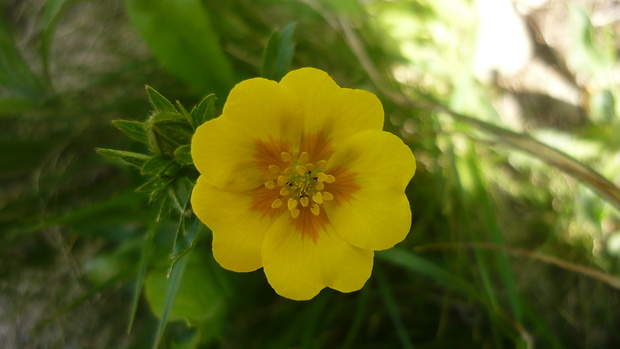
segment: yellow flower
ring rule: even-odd
[[[192,140],[191,150],[194,163],[201,174],[193,191],[191,201],[194,212],[213,232],[213,252],[216,259],[224,268],[238,272],[248,272],[263,268],[269,282],[279,295],[296,300],[309,300],[327,286],[342,292],[358,291],[371,275],[374,251],[387,249],[404,239],[410,228],[411,212],[404,190],[416,170],[415,159],[410,149],[395,135],[382,131],[384,117],[381,103],[374,94],[361,90],[341,88],[323,71],[312,68],[303,68],[289,73],[279,83],[261,78],[245,80],[234,87],[227,100],[221,116],[205,123],[198,128]]]

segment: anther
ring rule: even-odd
[[[275,188],[275,184],[274,181],[269,181],[265,182],[264,186],[268,189],[273,189]]]
[[[316,187],[315,185],[315,189],[319,190],[323,190],[324,188],[324,183],[321,182],[317,182]]]
[[[327,175],[327,177],[326,182],[329,183],[334,183],[336,179],[335,178],[333,175]]]
[[[324,201],[330,201],[334,199],[334,196],[329,192],[326,191],[322,192],[322,197]]]
[[[280,155],[283,162],[290,162],[292,158],[290,154],[291,153],[286,152],[282,152]]]
[[[288,209],[292,211],[296,209],[298,202],[298,201],[290,197],[287,203]]]
[[[321,160],[316,163],[318,164],[316,164],[319,169],[324,169],[326,167],[327,163],[327,161],[325,160]]]
[[[273,201],[271,205],[272,206],[270,207],[275,209],[281,207],[283,205],[283,201],[281,199],[277,199]]]
[[[292,173],[292,169],[289,167],[287,167],[284,171],[284,175],[288,176]]]
[[[296,168],[296,172],[301,176],[303,176],[308,171],[306,167],[304,166],[297,166]]]
[[[275,165],[270,165],[268,168],[271,173],[276,174],[280,172],[280,170],[279,166]]]
[[[316,216],[318,216],[320,213],[320,208],[318,204],[313,204],[311,208],[311,212]]]
[[[290,194],[290,190],[286,187],[282,187],[280,190],[280,195],[282,196],[286,196]]]
[[[319,172],[317,175],[317,179],[319,182],[323,182],[327,181],[328,176],[324,173],[323,172]]]
[[[307,207],[309,203],[309,198],[306,196],[299,198],[299,201],[303,207]]]
[[[297,218],[299,216],[300,212],[300,210],[295,208],[296,209],[291,210],[291,215],[293,219]]]
[[[312,196],[312,200],[316,203],[319,204],[323,203],[323,199],[322,194],[321,192],[318,192]]]
[[[305,163],[309,161],[309,154],[306,152],[302,152],[300,156],[300,158],[301,162]]]
[[[283,176],[279,176],[277,180],[277,184],[281,186],[284,186],[287,182],[287,178]]]
[[[306,164],[306,167],[310,172],[314,170],[315,168],[316,167],[312,164]]]

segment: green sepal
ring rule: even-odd
[[[144,154],[126,151],[109,149],[99,148],[96,151],[100,154],[107,157],[119,159],[125,163],[139,168],[142,168],[145,163],[151,159],[152,157]]]
[[[265,78],[279,81],[290,69],[293,57],[295,45],[293,39],[296,23],[291,23],[272,34],[266,47],[263,59],[262,76]]]
[[[191,120],[193,128],[196,129],[201,125],[207,121],[212,120],[215,116],[215,108],[214,106],[216,98],[214,94],[211,94],[202,99],[202,100],[199,104],[192,109],[191,114]]]
[[[149,193],[150,199],[154,200],[159,197],[167,190],[169,185],[174,181],[174,178],[153,177],[138,188],[137,187],[136,191],[141,192],[145,192]]]
[[[171,164],[173,160],[163,158],[158,156],[154,156],[143,165],[141,172],[144,176],[149,174],[154,175],[158,175],[164,173]]]
[[[147,123],[147,133],[151,150],[156,154],[172,158],[177,148],[190,143],[193,133],[193,128],[185,118],[179,113],[162,112],[153,114]]]
[[[182,165],[192,165],[193,161],[191,153],[191,146],[189,145],[185,145],[178,148],[177,149],[174,154],[174,160],[178,163]]]
[[[148,145],[149,143],[146,128],[144,123],[142,122],[126,120],[114,120],[113,123],[116,127],[132,139],[137,141]]]
[[[156,112],[163,112],[178,113],[174,106],[171,102],[158,92],[154,89],[149,86],[146,86],[146,90],[150,101],[152,105]]]

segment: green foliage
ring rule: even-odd
[[[201,1],[195,0],[168,1],[164,0],[129,0],[125,1],[130,19],[134,27],[145,40],[158,60],[174,74],[188,83],[201,94],[214,93],[220,96],[225,96],[235,83],[235,74],[220,45],[217,32],[213,29],[208,11]]]
[[[481,82],[474,69],[479,41],[478,8],[484,1],[354,1],[294,2],[278,0],[238,1],[163,0],[85,1],[46,0],[37,8],[18,1],[3,3],[0,15],[0,210],[0,262],[6,318],[37,326],[21,329],[2,322],[26,342],[19,346],[112,347],[116,348],[281,347],[556,348],[609,348],[619,346],[617,306],[620,245],[619,135],[617,67],[618,35],[613,25],[599,22],[602,17],[571,2],[556,17],[569,19],[554,33],[568,40],[562,47],[533,23],[558,6],[551,4],[528,21],[536,36],[535,62],[560,76],[569,97],[546,86],[563,86],[550,75],[535,76],[535,88],[519,75]],[[418,171],[407,191],[413,214],[411,233],[398,247],[376,253],[374,274],[362,290],[348,295],[326,289],[310,302],[293,302],[276,296],[261,273],[238,274],[222,270],[211,256],[209,230],[192,215],[189,200],[197,175],[191,156],[191,137],[197,128],[218,114],[231,88],[243,78],[258,76],[278,80],[292,68],[311,65],[327,71],[343,87],[362,88],[377,93],[386,110],[385,127],[408,143],[418,158]],[[37,293],[36,283],[44,284],[45,297],[23,297]],[[504,104],[519,106],[514,110],[503,109]],[[177,100],[196,107],[187,110]],[[95,309],[96,315],[78,315]],[[100,316],[109,308],[113,316]]]
[[[274,32],[270,38],[265,49],[262,71],[262,76],[268,79],[279,81],[287,72],[291,70],[291,65],[293,58],[294,49],[295,45],[293,39],[296,23],[292,23],[279,30]]]

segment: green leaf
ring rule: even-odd
[[[154,236],[158,226],[157,224],[151,224],[150,228],[144,238],[142,245],[141,256],[133,295],[129,322],[127,330],[128,335],[130,333],[137,313],[137,310],[146,276],[146,272],[153,249]]]
[[[201,94],[215,93],[224,97],[237,81],[231,65],[222,48],[216,31],[212,28],[209,16],[201,0],[180,0],[176,1],[162,0],[125,0],[130,21],[136,30],[142,37],[154,55],[164,67],[173,74],[189,83]]]
[[[0,85],[17,96],[35,101],[40,100],[44,94],[44,88],[37,76],[32,71],[29,66],[20,54],[3,14],[0,14]]]
[[[34,100],[24,98],[16,97],[2,97],[0,100],[0,116],[5,115],[14,114],[33,109],[39,104],[33,101]]]
[[[293,41],[293,35],[296,27],[296,23],[292,23],[279,30],[274,32],[270,38],[265,50],[263,62],[262,75],[265,78],[278,81],[290,70],[294,52],[295,44]]]
[[[124,133],[132,139],[145,144],[149,145],[146,129],[144,123],[142,122],[126,120],[114,120],[113,124]]]
[[[175,180],[172,178],[154,177],[136,189],[136,191],[149,193],[151,200],[153,200],[163,194],[168,188],[168,186]]]
[[[178,112],[172,103],[166,98],[154,89],[149,86],[146,86],[146,90],[150,101],[155,111],[159,113],[167,112],[170,113],[178,113]]]
[[[99,148],[96,151],[100,154],[107,157],[119,159],[127,164],[140,168],[152,157],[144,154],[126,151],[109,149]]]
[[[227,306],[224,293],[219,279],[215,272],[216,268],[215,261],[205,253],[191,253],[183,256],[168,278],[165,266],[154,269],[148,274],[145,284],[145,292],[146,298],[155,315],[161,319],[158,339],[160,337],[167,322],[182,320],[200,329],[202,337],[201,342],[205,343],[209,338],[213,338],[221,329],[223,324]]]
[[[165,172],[172,162],[172,160],[163,158],[159,156],[154,156],[143,165],[141,171],[143,175],[158,175]]]
[[[202,100],[197,106],[192,109],[191,115],[192,125],[195,130],[201,125],[207,121],[213,119],[215,116],[215,109],[214,104],[216,98],[214,94],[211,94],[202,99]]]
[[[193,161],[191,153],[191,146],[189,145],[185,145],[178,148],[177,149],[174,154],[176,162],[183,165],[192,165]]]
[[[459,278],[448,271],[433,263],[413,253],[396,247],[389,250],[381,251],[376,252],[376,256],[414,272],[432,279],[446,287],[459,291],[473,299],[480,299],[477,290],[470,284],[464,280]]]
[[[46,0],[43,12],[43,19],[41,27],[41,42],[40,47],[44,72],[45,76],[49,78],[49,60],[53,36],[58,22],[68,2],[67,0]]]

